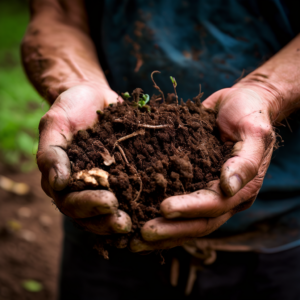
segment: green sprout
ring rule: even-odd
[[[115,103],[110,103],[109,105],[111,108],[114,104]]]
[[[131,97],[129,93],[130,92],[126,92],[122,94],[122,98],[125,100],[129,99]]]
[[[43,289],[43,285],[39,282],[34,280],[27,280],[23,282],[22,285],[24,289],[30,292],[38,292],[42,290]]]
[[[170,76],[171,81],[173,85],[176,98],[176,102],[178,106],[178,97],[176,89],[177,85],[176,79],[174,77]]]
[[[170,77],[171,81],[174,87],[176,88],[177,87],[177,83],[175,78],[171,76]]]
[[[138,107],[142,108],[143,107],[149,102],[150,98],[148,94],[143,94],[143,96],[139,99],[138,103]]]

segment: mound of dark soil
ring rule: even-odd
[[[232,146],[222,143],[218,137],[218,131],[216,125],[216,112],[211,109],[207,109],[200,103],[200,96],[179,105],[175,103],[170,103],[174,98],[174,94],[169,94],[166,103],[160,103],[156,100],[161,96],[152,96],[149,107],[139,108],[133,105],[138,99],[143,90],[137,89],[133,92],[134,103],[127,101],[107,107],[103,112],[99,112],[99,121],[93,128],[78,132],[67,151],[71,162],[73,175],[69,185],[71,190],[78,190],[103,187],[94,187],[92,182],[78,180],[77,172],[99,168],[108,172],[109,187],[115,194],[119,202],[119,208],[131,216],[133,224],[131,235],[138,232],[145,222],[159,216],[160,203],[166,198],[171,196],[189,193],[206,187],[208,182],[219,178],[222,165],[229,158]],[[112,158],[108,164],[107,155]]]

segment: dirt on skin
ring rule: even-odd
[[[203,106],[200,100],[201,95],[178,105],[174,94],[168,94],[166,101],[162,103],[161,96],[153,95],[148,107],[138,108],[133,104],[138,102],[143,92],[141,89],[137,89],[132,93],[133,101],[126,101],[107,107],[103,112],[99,112],[99,122],[91,129],[79,131],[74,138],[67,151],[72,167],[72,177],[68,187],[74,191],[93,188],[90,184],[78,179],[78,171],[100,168],[108,172],[109,189],[115,194],[119,202],[119,209],[127,212],[132,219],[132,232],[127,235],[118,235],[117,242],[113,239],[106,239],[111,244],[118,245],[122,248],[126,247],[130,236],[139,233],[139,229],[149,220],[159,216],[160,203],[165,199],[171,196],[190,193],[206,187],[208,182],[219,179],[221,167],[230,156],[232,145],[221,142],[216,124],[216,112]],[[108,152],[114,158],[115,162],[108,166],[104,164],[103,154]],[[129,135],[127,139],[121,139]]]

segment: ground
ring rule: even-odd
[[[60,255],[62,236],[62,220],[60,212],[53,205],[50,198],[45,195],[40,186],[40,174],[37,169],[28,173],[17,173],[9,171],[8,169],[0,166],[0,175],[4,175],[9,178],[17,182],[23,182],[28,184],[31,190],[29,195],[23,196],[19,196],[7,191],[0,189],[0,300],[52,300],[56,299]],[[27,280],[35,280],[41,283],[43,288],[38,292],[30,292],[23,288],[22,283]]]

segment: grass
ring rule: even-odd
[[[37,93],[27,80],[22,68],[20,56],[20,43],[26,29],[29,19],[28,9],[25,1],[9,0],[11,1],[0,1],[0,102],[0,160],[5,163],[20,168],[21,171],[28,171],[35,167],[35,155],[38,143],[38,127],[39,121],[42,116],[47,110],[48,106]]]

